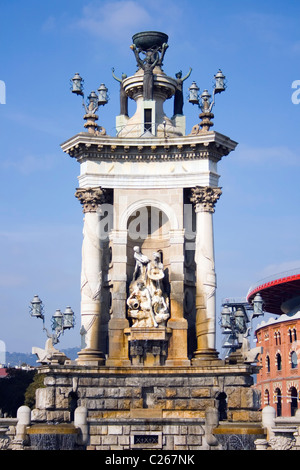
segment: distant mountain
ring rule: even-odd
[[[26,364],[30,366],[38,366],[37,360],[37,356],[35,354],[27,353],[11,352],[13,353],[7,352],[6,353],[6,366],[14,367],[19,366],[23,364]],[[77,358],[77,354],[80,349],[81,348],[69,348],[67,349],[62,349],[61,352],[65,353],[68,358],[72,360],[74,360]]]

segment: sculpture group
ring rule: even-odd
[[[163,280],[165,276],[164,269],[161,259],[161,254],[158,252],[154,252],[152,261],[140,251],[140,247],[135,246],[134,251],[135,267],[132,280],[129,287],[129,296],[127,300],[128,310],[128,315],[132,320],[132,327],[164,327],[169,317],[169,301],[163,287]]]

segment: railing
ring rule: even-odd
[[[120,133],[124,133],[121,137],[130,137],[130,134],[140,137],[151,138],[156,136],[158,128],[163,133],[164,137],[168,137],[168,131],[172,130],[172,131],[176,130],[176,127],[167,123],[160,123],[158,124],[150,122],[140,122],[138,123],[130,124],[126,124],[114,127],[113,129],[116,133],[116,136],[119,137]],[[127,129],[127,132],[123,131]]]
[[[253,285],[249,289],[246,297],[248,298],[249,294],[255,290],[259,287],[266,284],[271,283],[275,281],[284,280],[298,276],[300,277],[300,268],[294,268],[294,269],[286,271],[281,272],[267,277],[262,279]]]

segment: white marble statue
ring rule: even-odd
[[[166,322],[169,317],[169,304],[168,299],[163,290],[162,281],[164,277],[164,270],[159,251],[154,253],[152,262],[147,256],[142,254],[140,248],[136,246],[134,249],[134,257],[136,262],[132,281],[129,288],[130,294],[127,300],[128,310],[128,315],[132,320],[132,327],[154,327],[165,326]]]

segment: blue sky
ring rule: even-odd
[[[104,82],[109,89],[110,101],[99,113],[99,123],[104,126],[109,134],[114,135],[115,116],[119,111],[118,94],[119,86],[111,75],[111,68],[115,67],[116,75],[135,73],[136,65],[130,46],[132,35],[142,30],[158,30],[169,34],[169,48],[164,59],[164,71],[173,77],[181,69],[184,75],[192,67],[192,74],[185,83],[185,93],[194,79],[201,90],[212,87],[213,75],[221,68],[229,82],[226,92],[216,98],[214,129],[239,143],[237,149],[219,163],[220,182],[223,192],[214,216],[216,269],[218,281],[218,312],[223,297],[245,297],[250,286],[266,276],[300,266],[300,246],[299,242],[300,106],[292,103],[292,83],[300,78],[300,4],[296,1],[251,1],[153,0],[149,2],[141,0],[92,1],[72,0],[12,0],[2,3],[0,11],[0,78],[6,85],[6,104],[0,104],[0,168],[1,172],[0,279],[0,339],[5,342],[8,351],[30,352],[32,346],[43,346],[46,338],[42,331],[41,322],[30,317],[28,303],[37,293],[45,304],[46,325],[50,327],[50,318],[57,308],[63,309],[70,304],[77,316],[76,328],[62,337],[60,348],[80,345],[80,288],[82,213],[80,205],[74,196],[80,165],[63,153],[59,144],[83,129],[81,100],[70,93],[69,79],[78,71],[83,77],[87,94]],[[199,110],[185,101],[188,131],[198,121]],[[172,115],[172,102],[165,105],[166,114]]]

